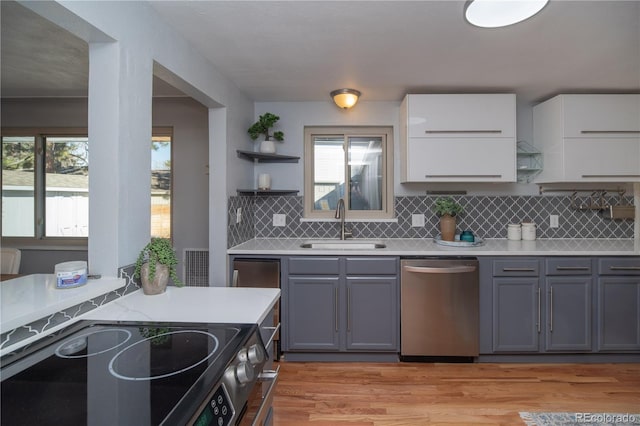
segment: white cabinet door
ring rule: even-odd
[[[562,95],[564,114],[564,137],[611,138],[619,138],[640,137],[640,95]]]
[[[432,95],[407,95],[409,137],[459,137],[463,136],[476,137],[515,137],[516,120],[515,113],[515,94],[452,94]]]
[[[516,107],[514,94],[446,94],[428,95],[407,95],[401,106],[401,182],[516,182]]]
[[[534,143],[543,154],[544,171],[535,179],[535,183],[572,182],[640,182],[640,95],[559,95],[533,107]]]
[[[515,147],[513,140],[505,138],[486,138],[481,140],[464,138],[411,138],[408,142],[411,155],[407,158],[408,166],[407,182],[515,182],[516,167],[515,162]]]
[[[565,167],[565,178],[570,181],[578,181],[603,182],[610,181],[615,182],[636,180],[640,179],[640,144],[637,140],[626,138],[593,139],[589,138],[567,138],[564,145]]]

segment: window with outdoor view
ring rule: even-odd
[[[151,175],[151,237],[171,238],[171,212],[172,208],[171,199],[172,180],[171,157],[172,137],[169,131],[153,131],[151,155],[152,160]]]
[[[344,199],[348,219],[359,219],[393,218],[393,131],[391,127],[306,127],[305,132],[305,218],[332,218],[340,198]]]
[[[85,129],[68,130],[66,134],[42,132],[37,129],[2,129],[2,238],[25,238],[40,239],[53,237],[86,238],[89,232],[89,144]],[[171,238],[171,129],[154,129],[151,147],[152,166],[151,177],[151,236]]]
[[[89,151],[87,135],[67,134],[48,134],[33,132],[29,135],[2,136],[2,236],[39,238],[50,237],[88,237],[88,197]]]

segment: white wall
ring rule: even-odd
[[[254,120],[264,113],[270,112],[280,116],[280,120],[274,129],[283,131],[285,135],[284,142],[276,144],[278,153],[302,157],[298,164],[280,163],[261,163],[255,168],[254,181],[247,183],[242,187],[256,187],[258,173],[269,173],[272,178],[272,189],[298,189],[301,196],[304,192],[304,135],[304,126],[323,125],[390,125],[394,127],[394,160],[395,164],[394,189],[395,195],[424,195],[426,190],[467,190],[469,194],[486,195],[500,194],[505,195],[525,195],[538,193],[537,185],[527,184],[400,184],[399,125],[399,116],[400,102],[370,102],[362,101],[350,110],[341,110],[329,99],[325,102],[256,102]],[[517,128],[518,140],[532,141],[532,105],[517,103]],[[246,143],[242,149],[249,150],[257,149],[259,141],[253,142],[245,136]]]

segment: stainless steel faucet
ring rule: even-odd
[[[352,230],[345,230],[345,220],[346,216],[345,209],[345,204],[344,199],[340,198],[337,204],[335,215],[335,219],[341,219],[340,228],[340,240],[344,240],[352,237]]]

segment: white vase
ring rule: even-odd
[[[276,149],[275,142],[270,140],[265,140],[261,142],[259,150],[262,153],[268,153],[272,154],[276,152]]]

